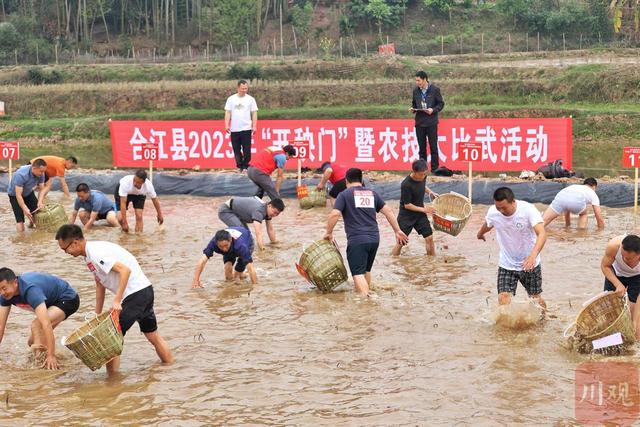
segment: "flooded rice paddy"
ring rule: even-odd
[[[361,298],[346,284],[330,295],[319,294],[297,274],[294,264],[306,244],[322,237],[327,210],[299,211],[294,200],[274,222],[279,242],[254,258],[260,284],[224,282],[221,256],[214,257],[205,268],[203,290],[190,289],[194,268],[203,248],[221,224],[217,217],[217,206],[224,198],[162,197],[166,225],[157,227],[152,206],[147,204],[145,235],[122,234],[119,230],[100,227],[89,233],[88,239],[114,241],[133,253],[154,285],[160,333],[167,339],[177,360],[173,366],[161,366],[151,346],[134,326],[126,337],[120,376],[108,379],[104,370],[92,372],[58,343],[78,326],[95,305],[94,282],[82,259],[70,257],[59,249],[51,234],[30,231],[19,237],[15,233],[9,203],[0,203],[2,264],[20,272],[36,270],[55,274],[70,282],[81,294],[80,310],[56,329],[57,352],[64,367],[60,372],[32,369],[26,344],[32,313],[13,308],[0,350],[0,424],[72,425],[330,425],[377,426],[436,425],[576,425],[574,406],[574,369],[591,358],[565,350],[561,334],[583,302],[602,289],[603,280],[599,265],[607,239],[635,228],[631,209],[605,209],[607,228],[602,232],[565,231],[558,220],[550,226],[550,237],[542,253],[543,293],[550,311],[545,323],[521,331],[494,325],[498,248],[493,231],[484,243],[475,237],[488,207],[476,205],[473,217],[457,238],[436,232],[437,257],[425,257],[422,239],[412,233],[409,246],[400,258],[390,257],[394,237],[381,216],[382,240],[372,275],[377,298]],[[346,241],[341,223],[334,234],[344,255]],[[524,300],[524,289],[520,287],[517,299]],[[616,358],[635,363],[634,356]]]

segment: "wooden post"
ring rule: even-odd
[[[527,31],[525,38],[526,36],[526,50],[528,53],[529,49],[529,36]]]
[[[583,36],[581,32],[580,36],[580,40],[579,49],[582,50],[582,44]]]
[[[512,34],[508,33],[508,53],[511,53],[511,35]]]
[[[274,36],[273,41],[273,50],[274,58],[278,57],[277,56],[276,42],[276,38]]]
[[[635,171],[635,176],[634,195],[634,215],[637,215],[638,203],[638,169],[636,166]]]
[[[445,36],[441,35],[441,55],[444,55],[444,37]]]
[[[12,159],[9,159],[9,184],[11,183],[13,172]],[[637,168],[636,170],[636,193],[637,191]]]
[[[153,179],[153,160],[149,160],[149,179],[151,183]]]
[[[468,194],[469,202],[472,203],[472,182],[473,178],[472,173],[472,163],[473,162],[469,161],[468,170],[469,175],[468,178]]]
[[[298,157],[297,162],[297,169],[298,187],[301,187],[301,165],[302,161],[301,158]]]
[[[365,44],[365,57],[369,56],[368,55],[368,49],[367,42],[366,38],[364,42]]]
[[[57,66],[59,64],[58,55],[58,43],[56,40],[56,44],[54,46],[55,58],[55,62]]]
[[[562,35],[563,45],[563,51],[566,51],[566,45],[565,34],[563,31]]]
[[[540,34],[538,31],[537,36],[537,51],[540,51]]]
[[[342,37],[340,37],[339,40],[340,56],[340,60],[344,59],[343,58],[343,48]]]

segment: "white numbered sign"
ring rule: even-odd
[[[153,161],[158,159],[158,147],[157,145],[149,144],[145,144],[142,151],[142,156],[143,160],[153,160]]]
[[[374,200],[374,196],[372,190],[354,190],[355,208],[375,208]]]

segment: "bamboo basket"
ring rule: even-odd
[[[308,188],[306,197],[299,198],[299,204],[301,209],[310,209],[316,207],[326,207],[326,203],[327,195],[326,190],[322,190],[318,191],[315,187]]]
[[[62,344],[68,348],[88,367],[93,371],[99,368],[117,356],[121,354],[123,347],[123,337],[120,326],[118,315],[112,311],[107,311],[85,322],[81,327],[76,330],[68,337],[62,337]]]
[[[620,298],[615,292],[605,292],[587,301],[577,316],[575,321],[565,330],[564,336],[569,339],[576,350],[583,353],[590,353],[593,349],[592,341],[620,332],[623,338],[623,346],[635,343],[635,330],[631,316],[627,297]]]
[[[436,211],[433,215],[433,224],[435,229],[444,232],[453,236],[457,236],[463,229],[467,223],[472,213],[472,206],[467,197],[454,192],[441,195],[434,200],[433,204]]]
[[[330,292],[335,288],[346,281],[348,277],[346,269],[341,255],[337,248],[331,243],[323,239],[314,242],[308,247],[304,251],[300,258],[299,262],[296,266],[300,274],[322,292]]]
[[[62,205],[55,203],[47,203],[45,206],[34,214],[34,222],[37,228],[49,231],[56,231],[61,226],[68,223],[68,218],[64,208]]]

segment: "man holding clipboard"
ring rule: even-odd
[[[437,143],[438,137],[437,129],[438,121],[438,114],[444,107],[444,102],[439,88],[428,81],[428,75],[423,71],[418,71],[415,76],[417,86],[413,91],[411,112],[415,114],[415,121],[416,137],[419,148],[419,158],[427,160],[426,142],[428,138],[431,160],[431,171],[434,172],[439,166],[439,152]]]

